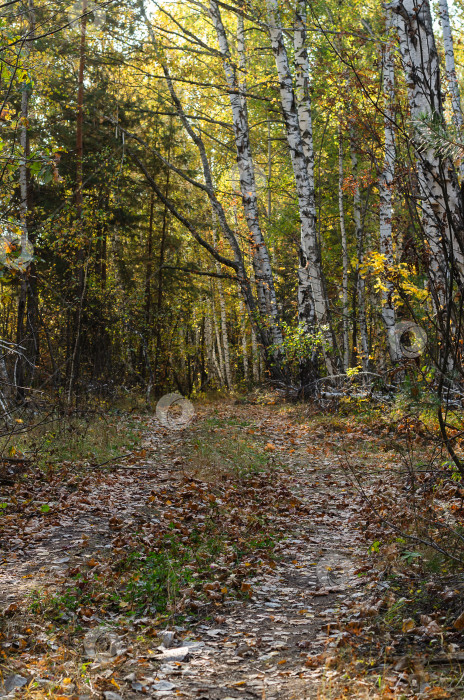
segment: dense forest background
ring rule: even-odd
[[[141,390],[149,399],[174,389],[186,394],[273,382],[300,395],[313,395],[337,384],[332,377],[376,377],[388,387],[414,374],[414,382],[452,392],[460,378],[464,225],[461,191],[462,119],[459,87],[463,46],[460,28],[464,4],[455,0],[450,18],[447,3],[405,2],[266,2],[96,3],[80,0],[73,5],[26,0],[4,4],[1,9],[2,262],[1,309],[3,402],[24,401],[38,390],[72,397],[92,394],[111,396],[118,387]]]

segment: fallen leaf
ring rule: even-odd
[[[402,625],[402,629],[403,633],[408,633],[412,631],[416,628],[416,624],[414,620],[411,618],[406,618],[408,619],[404,619]]]
[[[458,617],[453,624],[454,628],[458,630],[462,630],[464,627],[464,612],[462,612]]]

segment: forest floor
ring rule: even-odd
[[[401,541],[387,544],[381,521],[370,513],[364,498],[383,490],[391,495],[400,461],[398,447],[401,441],[380,418],[370,422],[310,414],[307,408],[267,403],[227,401],[197,406],[194,421],[182,430],[166,430],[155,418],[133,417],[142,436],[138,447],[123,458],[98,466],[87,461],[29,470],[6,489],[0,522],[3,557],[0,568],[1,696],[35,698],[164,698],[294,700],[314,698],[461,698],[464,642],[459,621],[462,590],[453,571],[426,578],[410,551],[400,560]],[[125,416],[112,418],[124,427]]]

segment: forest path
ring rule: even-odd
[[[361,533],[355,527],[361,507],[344,470],[331,426],[324,428],[302,414],[295,420],[285,407],[226,404],[199,408],[195,422],[181,430],[163,429],[155,418],[147,422],[143,451],[129,463],[91,473],[76,481],[73,477],[43,486],[57,514],[50,518],[30,518],[24,528],[13,537],[13,520],[9,523],[11,547],[0,570],[4,613],[4,694],[17,682],[27,684],[29,697],[104,698],[108,700],[148,697],[223,700],[234,698],[289,699],[332,697],[330,689],[342,675],[325,663],[329,650],[337,645],[333,630],[365,594],[361,579],[354,573],[360,562]],[[271,558],[249,550],[249,561],[241,561],[241,568],[250,566],[251,575],[243,579],[237,595],[202,602],[197,613],[166,618],[167,632],[157,625],[152,629],[150,615],[126,617],[129,603],[121,601],[116,611],[106,583],[77,602],[71,598],[114,575],[113,561],[122,550],[135,546],[131,538],[135,531],[147,532],[166,517],[174,528],[175,499],[184,494],[188,507],[192,495],[184,490],[192,484],[204,494],[207,487],[215,488],[217,446],[231,443],[230,464],[249,464],[247,450],[268,464],[259,463],[259,479],[274,492],[274,503],[287,502],[292,491],[299,502],[284,506],[280,519],[280,532]],[[238,512],[237,542],[242,541],[248,523],[268,514]],[[245,498],[255,479],[252,462],[250,475],[241,474]],[[76,574],[82,582],[70,590],[69,586]],[[227,488],[227,471],[221,477]]]
[[[157,675],[176,685],[176,692],[184,697],[217,700],[236,698],[262,698],[268,700],[300,700],[319,697],[331,697],[332,680],[340,673],[327,667],[322,660],[329,647],[336,645],[329,633],[348,612],[354,600],[364,597],[362,582],[355,574],[359,559],[360,536],[354,526],[359,506],[337,452],[328,453],[325,433],[314,434],[315,423],[294,424],[286,414],[269,407],[238,408],[230,405],[219,412],[222,420],[249,421],[253,416],[251,432],[277,456],[278,461],[289,467],[292,488],[309,510],[308,516],[300,521],[299,527],[290,521],[286,537],[279,546],[279,558],[274,569],[257,575],[249,580],[253,592],[249,601],[230,601],[219,622],[202,624],[195,628],[196,637],[206,645],[191,655],[191,661],[176,667],[163,665]],[[168,434],[164,444],[180,439]]]

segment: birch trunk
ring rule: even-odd
[[[218,277],[217,282],[219,301],[221,323],[222,343],[223,343],[224,373],[225,378],[229,391],[232,387],[232,379],[230,359],[229,342],[227,324],[227,320],[226,307],[222,283],[222,280]],[[216,219],[213,212],[213,240],[215,249],[217,245]],[[215,264],[217,274],[221,275],[221,266],[217,260]]]
[[[223,351],[217,318],[216,313],[214,301],[212,306],[213,314],[213,321],[216,340],[218,359],[218,368],[221,385],[225,386],[227,385],[227,381]]]
[[[252,326],[251,333],[252,355],[252,366],[253,380],[256,385],[260,382],[260,374],[259,353],[257,341],[256,332]]]
[[[276,0],[267,0],[267,5],[269,18],[268,27],[280,85],[280,98],[286,129],[297,193],[301,226],[299,279],[298,298],[299,320],[310,333],[316,321],[322,325],[330,325],[329,308],[322,271],[319,246],[317,236],[314,200],[314,187],[308,173],[308,163],[305,154],[296,101],[286,48],[284,42],[280,16]],[[326,355],[326,364],[329,375],[334,373],[333,359]]]
[[[247,334],[247,327],[245,310],[243,302],[240,299],[240,306],[239,304],[241,319],[241,331],[242,353],[243,366],[244,380],[245,383],[248,383],[249,375],[249,362],[248,357]]]
[[[238,47],[241,58],[242,80],[238,79],[236,67],[232,60],[226,33],[218,5],[211,0],[209,10],[216,33],[229,92],[229,98],[231,107],[242,202],[247,224],[253,244],[253,263],[255,270],[258,301],[260,314],[269,330],[272,344],[279,347],[282,343],[282,337],[279,325],[277,305],[272,271],[269,255],[260,226],[256,185],[249,129],[247,106],[244,91],[246,86],[244,76],[245,65],[244,50],[244,36],[243,19],[239,16],[238,27]]]
[[[205,184],[203,188],[209,199],[212,209],[216,214],[222,231],[233,253],[233,261],[228,261],[230,266],[236,271],[241,293],[252,321],[255,325],[264,346],[268,348],[268,339],[264,327],[256,322],[256,305],[248,277],[242,254],[236,237],[228,224],[226,214],[216,195],[207,150],[199,132],[194,129],[185,113],[172,81],[168,66],[159,54],[158,59],[160,63],[174,108],[186,132],[198,150],[202,167],[203,175]],[[217,251],[212,250],[200,236],[191,222],[180,214],[170,201],[168,205],[172,212],[190,232],[193,236],[211,255],[217,259]],[[147,30],[156,53],[158,54],[158,46],[155,33],[146,13],[144,1],[140,0],[140,8]],[[166,200],[157,187],[156,191],[159,198],[166,204]],[[150,184],[155,190],[156,184],[151,178]],[[140,167],[140,161],[136,161]],[[144,172],[146,178],[148,173]]]
[[[299,123],[304,154],[306,159],[306,167],[311,191],[310,195],[311,203],[311,212],[315,223],[317,219],[315,199],[314,155],[311,98],[309,88],[309,63],[306,45],[306,0],[297,0],[295,12],[294,44],[295,90]]]
[[[366,372],[369,370],[369,346],[365,302],[365,281],[361,274],[361,267],[363,262],[364,252],[364,230],[361,213],[361,198],[358,180],[358,161],[355,146],[352,128],[350,128],[350,148],[352,168],[352,174],[355,181],[355,186],[353,198],[353,215],[355,227],[355,236],[357,247],[357,285],[358,307],[358,321],[361,344],[361,356],[363,371]]]
[[[226,306],[222,284],[222,280],[218,279],[218,288],[220,311],[221,325],[222,343],[224,362],[224,370],[227,386],[229,390],[232,388],[232,378],[230,358],[229,340],[228,335],[227,323]]]
[[[343,154],[343,147],[342,134],[340,125],[338,134],[339,142],[339,171],[338,194],[339,211],[342,253],[342,306],[343,322],[342,326],[343,330],[343,366],[345,373],[349,366],[349,314],[348,291],[348,271],[349,265],[348,250],[345,221],[345,216],[343,196],[344,173]]]
[[[455,61],[454,46],[448,6],[447,0],[438,0],[440,22],[442,29],[445,54],[445,59],[446,71],[453,113],[454,122],[457,130],[461,133],[463,126],[463,116],[462,112],[460,90],[456,72]],[[464,176],[464,163],[460,164],[460,172],[461,180]]]
[[[267,178],[268,179],[267,186],[267,215],[269,222],[272,217],[272,194],[271,190],[272,172],[272,151],[271,128],[270,118],[268,114],[267,121],[267,137],[268,147]]]
[[[395,334],[396,314],[393,301],[394,285],[389,279],[389,271],[394,263],[393,252],[392,221],[393,210],[392,205],[392,194],[396,155],[396,150],[394,126],[394,108],[395,86],[394,59],[390,39],[391,22],[387,19],[387,38],[382,61],[384,108],[384,157],[383,168],[379,178],[379,196],[380,202],[379,217],[380,252],[384,257],[385,261],[386,275],[385,287],[382,291],[382,318],[386,329],[389,351],[392,362],[397,362],[401,359]]]
[[[214,346],[212,332],[212,327],[210,311],[207,298],[203,302],[206,310],[204,322],[205,343],[206,359],[206,363],[208,378],[211,379],[214,373],[215,368],[214,363]]]
[[[425,149],[416,149],[418,187],[420,198],[418,206],[427,243],[430,251],[429,274],[431,290],[437,311],[444,308],[448,295],[448,281],[447,259],[455,261],[455,272],[461,285],[464,281],[464,229],[459,184],[454,166],[450,158],[440,158],[431,146]],[[438,54],[436,48],[429,0],[395,0],[388,7],[398,15],[398,38],[401,59],[408,86],[408,98],[412,119],[418,121],[424,117],[444,121]]]

